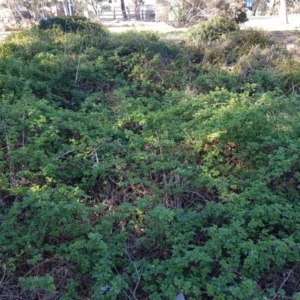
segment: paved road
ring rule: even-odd
[[[300,31],[300,14],[295,15],[294,13],[294,15],[290,15],[288,16],[289,24],[281,24],[281,20],[280,20],[279,16],[262,16],[248,17],[249,21],[242,25],[243,28],[253,27],[257,27],[262,28],[266,30],[290,30],[299,29]]]

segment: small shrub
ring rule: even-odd
[[[211,47],[204,47],[201,50],[203,54],[203,58],[202,62],[205,66],[216,65],[220,65],[225,64],[226,60],[226,57],[224,52],[222,48],[217,43],[213,43],[209,46]]]
[[[234,49],[230,52],[228,49],[227,63],[234,65],[233,69],[235,73],[237,73],[243,76],[247,76],[252,75],[258,70],[267,70],[272,73],[272,69],[276,68],[276,60],[278,57],[279,53],[275,53],[270,49],[262,49],[258,46],[252,46],[254,47],[249,47],[248,52],[243,52],[239,49]]]
[[[69,16],[65,17],[56,17],[50,18],[46,20],[41,20],[39,24],[39,28],[45,30],[47,29],[58,28],[65,32],[75,32],[80,31],[91,30],[95,31],[96,29],[99,33],[99,31],[103,33],[107,31],[105,29],[102,25],[95,23],[90,22],[87,18],[83,17],[73,16],[72,17]]]
[[[128,30],[128,31],[121,34],[116,34],[112,40],[112,46],[119,49],[122,54],[123,55],[127,55],[131,53],[142,51],[143,52],[148,48],[149,44],[153,43],[157,43],[159,41],[159,37],[158,33],[150,31],[147,31],[139,32],[135,30]]]
[[[247,30],[243,30],[236,32],[229,37],[222,45],[222,49],[226,57],[227,64],[231,66],[235,64],[239,67],[243,64],[242,69],[260,69],[264,68],[275,67],[275,62],[277,58],[282,56],[282,51],[276,47],[274,41],[271,40],[266,32],[262,30],[256,29],[251,29]]]
[[[300,72],[299,67],[300,63],[293,59],[285,59],[281,61],[279,61],[280,68],[281,66],[280,71],[278,75],[277,76],[281,83],[283,89],[289,93],[296,92],[294,93],[299,94],[300,90]]]
[[[215,18],[213,19],[208,21],[202,22],[192,29],[189,34],[190,39],[195,42],[200,41],[210,42],[211,41],[219,40],[223,37],[233,32],[236,32],[240,30],[238,25],[233,21],[228,19],[222,18]]]
[[[241,87],[241,81],[239,77],[239,76],[230,73],[224,70],[220,71],[211,69],[207,72],[204,72],[197,77],[195,81],[195,88],[203,93],[207,93],[211,91],[213,91],[217,88],[221,89],[222,88],[226,89],[230,91],[235,92]]]
[[[259,29],[254,28],[250,28],[250,29],[236,32],[236,34],[232,36],[228,45],[228,48],[233,49],[238,49],[242,52],[243,52],[254,46],[257,46],[262,49],[267,48],[274,44],[274,43],[269,37],[266,31]]]
[[[257,70],[253,75],[249,76],[250,82],[256,84],[257,86],[257,91],[260,92],[264,92],[277,89],[275,88],[279,86],[280,86],[280,82],[274,77],[270,75],[267,71],[263,70]]]

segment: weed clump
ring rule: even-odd
[[[269,37],[266,31],[260,29],[250,28],[248,28],[250,29],[237,31],[234,35],[232,35],[228,41],[228,46],[226,46],[230,49],[237,49],[241,52],[245,53],[245,51],[247,52],[252,47],[257,47],[263,49],[271,47],[274,43]]]

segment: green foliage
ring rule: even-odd
[[[54,291],[55,289],[54,281],[53,277],[49,276],[37,277],[39,276],[30,276],[32,277],[20,278],[19,277],[19,281],[21,286],[23,290],[35,291],[39,290]]]
[[[285,59],[281,58],[279,62],[280,67],[278,76],[280,81],[281,81],[284,89],[289,92],[294,92],[298,93],[299,92],[300,82],[299,61],[294,59],[288,58],[290,59]]]
[[[264,54],[264,49],[270,49],[273,45],[273,51],[267,51],[269,56],[276,56],[276,50],[274,41],[271,40],[266,32],[260,29],[248,28],[250,29],[239,31],[232,35],[230,39],[225,47],[225,51],[229,53],[234,58],[238,57],[241,55],[247,55],[247,59],[251,61],[251,52],[254,53],[256,49]],[[253,63],[255,63],[255,60],[259,60],[256,53],[256,57],[253,59]],[[265,58],[263,63],[266,64],[265,60],[268,58]]]
[[[102,32],[106,32],[103,26],[102,25],[90,22],[87,18],[83,17],[75,16],[65,16],[63,17],[54,17],[46,19],[42,19],[39,23],[39,29],[45,30],[47,29],[58,28],[62,30],[64,32],[73,32],[91,30],[95,31],[97,30]]]
[[[198,41],[202,41],[209,42],[222,39],[223,38],[234,32],[234,33],[238,31],[239,31],[239,26],[232,20],[224,18],[214,18],[208,21],[201,22],[193,28],[190,30],[189,35],[190,39],[195,42]]]
[[[298,83],[297,62],[289,59],[284,66],[277,56],[287,55],[284,51],[270,56],[263,38],[255,46],[248,42],[249,56],[242,51],[244,44],[240,44],[231,36],[224,42],[207,46],[191,44],[179,46],[163,40],[155,33],[128,32],[123,35],[105,34],[106,44],[101,33],[92,40],[85,37],[85,29],[68,32],[55,28],[44,30],[34,28],[30,31],[16,33],[0,46],[0,262],[0,295],[7,298],[56,299],[174,299],[179,290],[189,299],[261,299],[299,297],[297,275],[299,271],[300,225],[299,100],[290,87]],[[251,65],[245,63],[251,56]],[[230,49],[237,55],[233,59]]]
[[[258,46],[261,48],[265,48],[269,47],[274,43],[268,36],[267,32],[266,32],[261,29],[257,29],[249,28],[249,29],[237,32],[237,33],[232,36],[232,43],[236,43],[235,44],[240,46],[242,50],[244,50],[248,49],[253,46]]]

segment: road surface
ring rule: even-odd
[[[280,20],[279,16],[262,16],[248,17],[249,21],[240,26],[243,28],[255,27],[262,28],[266,30],[290,30],[299,29],[300,31],[300,14],[293,14],[295,15],[290,15],[288,16],[289,24],[282,24]]]

